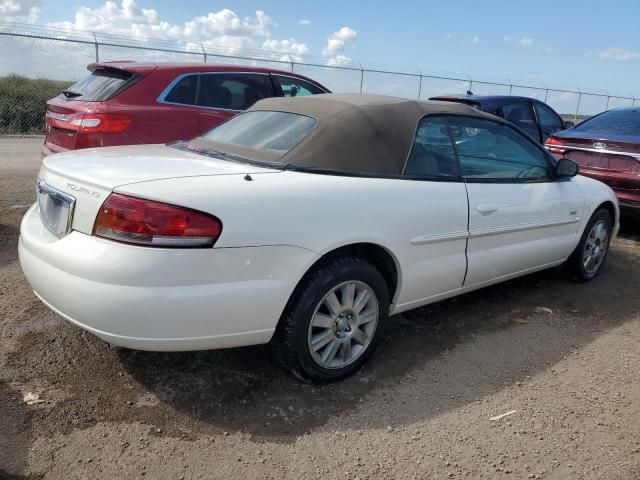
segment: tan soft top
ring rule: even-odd
[[[413,142],[419,120],[427,114],[454,114],[496,119],[467,105],[453,102],[420,101],[388,96],[365,94],[322,94],[305,97],[277,97],[260,100],[248,111],[274,111],[295,113],[315,118],[319,122],[306,138],[284,155],[277,158],[262,154],[266,159],[296,167],[351,173],[379,175],[400,175]],[[224,145],[223,150],[240,154],[257,153],[231,145]]]

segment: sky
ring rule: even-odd
[[[290,55],[297,61],[311,60],[329,65],[379,64],[429,72],[446,72],[486,79],[507,80],[511,82],[640,97],[640,0],[580,1],[575,0],[526,2],[494,0],[476,1],[465,0],[341,1],[325,0],[321,2],[240,0],[230,1],[106,0],[0,0],[0,20],[196,43],[239,50],[259,50],[284,58]]]

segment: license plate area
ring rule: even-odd
[[[59,238],[65,237],[71,230],[72,221],[76,201],[75,198],[50,186],[49,187],[44,180],[40,179],[37,182],[37,201],[41,220],[47,229]]]

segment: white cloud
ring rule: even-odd
[[[459,45],[465,46],[470,44],[472,45],[476,45],[480,44],[481,39],[478,35],[474,35],[470,37],[466,36],[458,36],[451,34],[447,34],[445,38],[446,42],[453,43]]]
[[[552,53],[557,51],[556,47],[546,44],[528,36],[524,36],[519,38],[515,38],[508,36],[504,36],[503,41],[508,44],[517,47],[525,49],[537,49],[543,51],[547,53]]]
[[[347,42],[352,40],[357,36],[357,32],[352,29],[348,27],[342,27],[339,31],[335,32],[334,31],[333,37],[340,40],[344,42]]]
[[[0,0],[0,14],[3,20],[34,23],[36,22],[40,13],[41,0]]]
[[[536,44],[535,43],[533,39],[529,37],[523,37],[518,41],[518,45],[524,48],[528,48],[532,47]]]
[[[242,17],[232,10],[227,8],[191,18],[182,24],[177,24],[162,19],[156,10],[139,7],[135,0],[123,0],[119,3],[112,0],[108,0],[97,8],[81,7],[77,9],[73,20],[49,23],[48,26],[123,35],[139,40],[150,39],[185,42],[190,46],[199,49],[199,44],[204,45],[205,49],[231,51],[263,49],[270,56],[277,59],[284,57],[288,62],[290,54],[297,61],[301,61],[303,55],[309,54],[307,46],[293,39],[280,40],[272,38],[272,31],[277,25],[269,15],[262,11],[256,11],[254,16]],[[14,0],[0,0],[5,2]]]
[[[350,64],[352,60],[351,58],[343,54],[337,54],[336,56],[332,57],[327,60],[327,65],[334,66],[344,66]]]
[[[307,19],[303,19],[299,21],[298,20],[298,25],[303,26],[309,26],[313,23],[309,20]]]
[[[604,59],[608,59],[620,61],[640,60],[640,52],[630,50],[621,48],[612,48],[614,47],[601,50],[598,54],[599,58]]]
[[[509,36],[504,36],[503,41],[508,44],[516,46],[523,48],[539,47],[543,47],[543,45],[535,41],[533,38],[525,36],[518,39],[515,39]]]
[[[275,25],[272,19],[262,11],[256,11],[255,19],[248,17],[244,19],[240,19],[236,13],[228,9],[224,9],[217,12],[211,12],[205,16],[198,16],[185,23],[183,35],[192,37],[197,36],[201,37],[220,36],[270,37],[270,27]],[[122,0],[130,2],[134,0]]]
[[[302,62],[304,58],[303,57],[309,53],[309,49],[305,44],[297,42],[295,39],[283,40],[268,39],[264,41],[262,48],[267,51],[281,54],[278,60],[289,61],[292,59],[297,62]]]
[[[322,51],[322,55],[327,58],[327,65],[345,65],[351,63],[351,58],[344,53],[345,46],[353,41],[358,33],[349,27],[345,26],[327,37],[327,44]]]

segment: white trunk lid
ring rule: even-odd
[[[90,234],[99,208],[113,190],[119,186],[155,180],[185,177],[221,175],[236,175],[274,173],[280,170],[266,168],[214,158],[161,145],[137,145],[131,146],[78,150],[55,155],[45,158],[39,174],[39,179],[44,181],[50,187],[75,198],[75,205],[72,222],[72,229]]]

